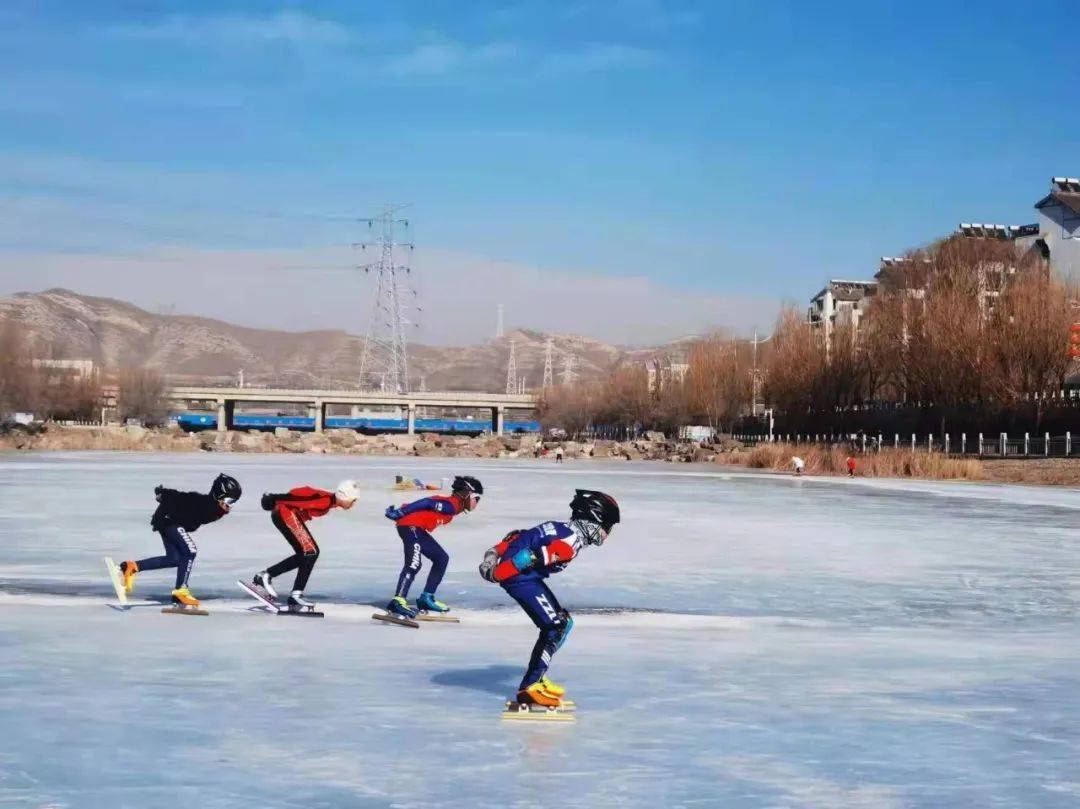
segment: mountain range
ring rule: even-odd
[[[63,288],[36,293],[18,293],[0,298],[0,324],[11,324],[37,355],[61,359],[91,359],[108,372],[131,366],[155,367],[176,383],[233,384],[243,370],[245,384],[269,387],[346,389],[356,387],[365,339],[337,329],[296,332],[248,328],[212,319],[189,315],[152,313],[127,302],[81,294]],[[450,347],[413,344],[409,346],[410,384],[415,390],[422,383],[428,390],[505,391],[511,340],[514,344],[518,379],[524,378],[526,389],[537,389],[542,383],[547,339],[553,340],[553,368],[557,382],[569,355],[579,379],[594,377],[621,360],[644,362],[667,356],[676,360],[684,354],[689,337],[662,346],[626,348],[576,335],[509,329],[503,336],[478,345]]]

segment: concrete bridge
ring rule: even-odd
[[[461,392],[423,392],[399,394],[383,392],[245,388],[224,388],[189,386],[177,386],[169,389],[166,396],[174,402],[214,402],[217,406],[217,430],[222,431],[232,429],[236,403],[294,403],[306,405],[314,411],[315,432],[323,432],[328,404],[358,407],[400,407],[407,411],[408,433],[415,433],[416,408],[490,409],[493,430],[498,434],[503,434],[506,410],[535,410],[538,398],[530,394],[500,394]]]

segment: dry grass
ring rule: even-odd
[[[912,478],[981,480],[985,477],[982,461],[954,458],[941,454],[888,448],[881,451],[855,455],[857,476],[872,477],[905,477]],[[792,471],[792,456],[799,456],[805,461],[804,475],[846,475],[848,453],[840,448],[809,444],[772,443],[759,445],[747,452],[730,453],[720,456],[722,462],[740,464],[749,468]]]

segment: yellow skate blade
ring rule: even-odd
[[[176,606],[164,608],[160,611],[164,614],[192,615],[201,616],[207,616],[211,613],[205,610],[197,608],[191,608]]]

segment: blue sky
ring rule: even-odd
[[[349,261],[345,245],[363,236],[348,218],[369,215],[384,201],[409,202],[417,242],[415,282],[426,303],[419,338],[439,342],[480,340],[490,331],[495,301],[504,301],[510,323],[630,342],[663,339],[715,325],[766,331],[781,300],[804,302],[829,277],[869,277],[880,257],[926,242],[965,221],[1028,222],[1052,175],[1080,175],[1080,97],[1075,58],[1075,8],[1063,1],[1022,8],[1013,3],[771,3],[549,2],[382,4],[351,2],[8,2],[0,12],[0,293],[58,285],[260,325],[307,327],[363,328],[363,282],[317,269]],[[332,301],[307,291],[330,284],[343,289]]]

